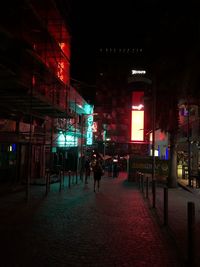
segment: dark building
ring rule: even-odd
[[[113,154],[126,154],[129,150],[129,144],[131,140],[131,116],[132,94],[133,90],[146,91],[146,95],[150,88],[147,78],[140,77],[136,78],[131,76],[131,69],[143,69],[147,70],[147,76],[149,75],[148,70],[148,64],[144,61],[145,55],[145,51],[140,47],[138,48],[100,48],[98,52],[97,69],[97,84],[96,95],[95,110],[98,114],[97,118],[98,130],[96,137],[96,141],[101,144],[106,141],[106,153]]]
[[[45,175],[45,169],[50,166],[51,152],[54,143],[55,135],[58,130],[56,126],[61,119],[63,126],[68,117],[68,101],[70,58],[70,37],[69,30],[54,0],[42,1],[32,0],[34,1],[19,1],[5,2],[0,11],[1,17],[0,38],[1,36],[0,55],[0,161],[0,174],[1,180],[20,182],[26,181],[27,177],[30,179],[40,177]]]

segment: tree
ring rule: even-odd
[[[158,61],[154,65],[154,76],[156,73],[156,93],[157,103],[156,124],[161,130],[170,134],[170,167],[169,172],[168,183],[169,187],[176,187],[177,185],[177,140],[177,136],[179,128],[179,114],[178,105],[179,99],[184,98],[188,101],[188,99],[192,99],[194,104],[194,98],[197,105],[199,102],[199,98],[198,87],[199,83],[198,79],[199,61],[197,61],[198,50],[193,48],[184,54],[180,53],[174,53],[169,56],[160,57]]]
[[[156,100],[157,98],[156,105],[156,128],[160,128],[162,130],[160,131],[168,132],[170,137],[170,164],[168,180],[168,186],[171,187],[176,187],[177,185],[177,176],[176,171],[177,167],[176,160],[176,144],[178,129],[178,123],[179,119],[178,114],[178,100],[176,86],[178,86],[172,80],[172,78],[170,82],[161,79],[156,82]]]

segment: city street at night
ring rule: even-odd
[[[103,1],[90,3],[86,1],[66,0],[16,0],[3,2],[0,11],[0,167],[0,267],[200,267],[200,72],[200,27],[199,4],[196,0],[178,3],[165,3],[159,0],[121,1]]]
[[[1,198],[1,220],[0,224],[1,244],[1,266],[89,266],[106,266],[132,266],[136,267],[145,266],[167,266],[171,267],[176,266],[182,266],[175,247],[155,218],[149,208],[142,195],[134,184],[128,183],[123,173],[117,178],[103,177],[99,192],[93,192],[93,179],[89,178],[89,183],[85,185],[84,183],[80,181],[69,188],[67,186],[59,193],[59,183],[52,184],[50,194],[45,198],[45,186],[32,186],[31,191],[32,191],[29,203],[24,200],[24,192],[20,192]]]

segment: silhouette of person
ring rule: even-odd
[[[94,192],[96,192],[96,183],[97,185],[98,190],[99,192],[100,184],[101,177],[103,174],[103,169],[101,165],[100,160],[97,160],[96,163],[93,168],[93,172],[94,184]]]
[[[113,164],[113,178],[118,177],[118,166],[116,162]]]
[[[90,178],[90,161],[88,157],[85,162],[85,184],[89,183],[88,182],[87,180],[88,178],[89,176]]]

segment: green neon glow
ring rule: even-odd
[[[56,153],[57,152],[57,148],[56,147],[52,147],[52,153]]]
[[[57,140],[57,143],[58,147],[77,147],[78,145],[78,138],[70,134],[64,135],[63,133],[59,133]]]
[[[85,104],[84,106],[84,110],[86,114],[92,114],[93,112],[93,105]]]
[[[86,144],[88,145],[92,145],[93,143],[93,133],[92,129],[93,123],[93,115],[89,115],[91,116],[88,116],[87,121],[87,133]]]

